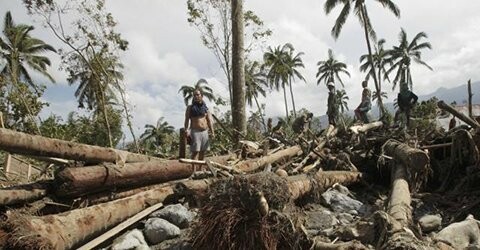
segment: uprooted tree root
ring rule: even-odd
[[[193,246],[196,249],[300,249],[299,237],[292,222],[287,215],[280,213],[289,201],[289,194],[286,180],[271,173],[262,173],[248,177],[236,177],[232,180],[224,181],[214,184],[211,191],[205,206],[199,210],[199,220],[192,231]],[[259,197],[264,197],[271,211],[262,217],[262,202],[259,201]]]

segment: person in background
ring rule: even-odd
[[[329,122],[330,125],[336,126],[336,120],[338,113],[336,98],[335,93],[335,86],[333,82],[328,82],[327,85],[329,91],[328,95],[327,106],[327,114]]]
[[[301,136],[309,130],[311,122],[313,117],[313,113],[309,112],[298,117],[294,120],[292,124],[292,128],[293,132]]]
[[[398,125],[399,119],[401,114],[404,113],[406,117],[406,124],[407,128],[409,127],[410,123],[410,114],[411,110],[417,102],[418,101],[418,97],[413,92],[408,89],[408,84],[404,82],[400,84],[400,91],[397,97],[398,110],[396,111],[394,119],[395,124]]]
[[[213,139],[215,135],[213,127],[212,118],[208,108],[206,104],[203,100],[203,95],[200,89],[196,89],[193,93],[193,99],[192,104],[187,107],[185,114],[185,120],[184,125],[186,136],[191,138],[190,150],[192,155],[191,158],[195,160],[203,160],[206,152],[209,148],[209,131]]]
[[[368,87],[368,82],[363,80],[362,85],[363,89],[362,94],[362,99],[360,104],[354,111],[356,120],[365,123],[369,123],[369,120],[367,114],[371,109],[372,104],[371,103],[371,92],[369,88]]]

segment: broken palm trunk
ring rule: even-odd
[[[479,124],[474,120],[460,112],[456,110],[451,106],[447,104],[443,101],[439,101],[437,104],[439,108],[446,111],[450,113],[464,122],[474,128],[478,130],[480,129],[480,124]]]
[[[295,227],[289,217],[281,212],[289,202],[302,197],[312,192],[321,193],[337,182],[346,185],[361,181],[362,174],[357,172],[337,171],[327,171],[319,172],[312,177],[305,175],[300,175],[283,178],[272,173],[266,172],[245,176],[237,176],[232,180],[214,183],[211,187],[204,206],[199,210],[199,220],[192,231],[193,249],[304,249],[308,246],[302,245],[301,234]]]
[[[429,167],[430,161],[429,157],[425,151],[408,146],[408,145],[392,139],[389,139],[382,147],[383,153],[393,158],[397,162],[405,166],[406,167],[410,182],[412,191],[417,191],[426,181],[429,171]]]
[[[89,207],[74,210],[59,214],[40,217],[36,216],[28,217],[24,215],[13,215],[8,218],[5,228],[10,235],[7,241],[7,249],[54,249],[59,250],[68,249],[72,249],[82,243],[94,237],[154,204],[161,203],[168,197],[176,193],[173,185],[172,185],[147,191],[125,198]],[[208,186],[208,180],[197,180],[195,181],[187,181],[194,185]]]
[[[135,162],[146,162],[157,158],[139,154],[132,153],[111,148],[107,148],[78,143],[45,137],[36,135],[32,135],[7,129],[0,128],[0,148],[8,152],[26,155],[30,155],[59,158],[93,163],[108,162],[124,163]]]
[[[48,190],[51,184],[50,182],[44,181],[39,182],[17,186],[14,186],[0,189],[0,206],[10,205],[15,204],[28,202],[40,199],[46,196]]]
[[[355,134],[364,133],[365,133],[370,130],[384,126],[382,121],[377,121],[375,122],[352,126],[348,129],[351,131]]]
[[[293,146],[283,150],[281,150],[270,155],[265,156],[257,159],[252,159],[242,162],[235,166],[235,168],[243,172],[252,172],[256,170],[269,164],[273,163],[282,159],[285,159],[302,153],[302,151],[301,147],[297,145],[298,146]]]
[[[58,173],[56,178],[57,182],[56,194],[61,197],[74,197],[90,193],[95,193],[114,188],[129,187],[135,187],[181,179],[190,177],[194,172],[191,164],[182,163],[176,160],[169,160],[167,161],[156,161],[124,164],[124,166],[112,165],[101,165],[76,168],[67,168]],[[225,164],[227,160],[231,158],[231,155],[212,157],[212,160],[221,164]]]

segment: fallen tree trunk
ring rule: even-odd
[[[126,163],[133,162],[144,162],[159,158],[152,157],[144,155],[132,153],[111,148],[107,148],[49,138],[41,136],[28,134],[7,129],[0,128],[0,148],[8,152],[13,153],[27,155],[32,155],[46,157],[50,157],[95,163],[106,162]]]
[[[18,186],[14,186],[0,189],[0,206],[10,205],[15,204],[24,203],[40,199],[46,196],[48,190],[52,182],[42,181],[40,182],[32,183]]]
[[[190,177],[194,173],[192,165],[179,162],[176,160],[169,160],[167,161],[157,161],[133,163],[129,163],[122,166],[110,165],[100,166],[102,165],[77,168],[67,168],[58,173],[56,178],[57,182],[56,194],[60,197],[74,197],[86,194],[99,192],[113,188],[146,186],[150,184],[161,183]],[[231,158],[231,155],[214,157],[210,160],[223,164],[225,164],[227,160]]]
[[[175,187],[172,185],[143,192],[133,196],[89,207],[74,210],[59,214],[40,217],[34,216],[27,218],[23,215],[13,215],[8,218],[5,229],[11,234],[7,242],[8,249],[56,249],[60,250],[65,249],[71,249],[86,241],[94,237],[152,205],[163,202],[167,198],[175,193]],[[187,185],[202,185],[198,183],[209,183],[207,180],[188,181]],[[208,186],[208,184],[204,184],[203,186]]]
[[[318,142],[317,146],[297,165],[303,168],[309,159],[316,159],[321,155],[321,151],[327,142],[331,137],[336,136],[338,129],[331,125],[326,129],[325,135],[321,137],[316,139],[316,142]]]
[[[235,166],[236,169],[243,172],[252,172],[260,168],[269,164],[271,164],[282,159],[285,159],[302,153],[302,151],[301,147],[297,145],[298,146],[293,146],[283,150],[278,151],[278,152],[256,159],[251,159],[240,163]]]
[[[408,181],[407,172],[404,166],[398,163],[393,170],[392,179],[392,189],[387,209],[389,215],[394,219],[400,223],[398,224],[394,224],[402,227],[406,226],[410,223],[412,218],[411,197],[409,189]],[[396,229],[399,230],[399,228]]]
[[[356,134],[360,133],[364,133],[372,129],[378,128],[383,126],[383,122],[381,121],[377,121],[375,122],[352,126],[348,129],[350,130],[354,133]]]
[[[446,111],[450,113],[464,122],[472,127],[476,129],[480,129],[480,124],[479,124],[474,120],[460,112],[456,110],[451,106],[447,104],[443,101],[439,101],[437,104],[437,106],[441,109]]]

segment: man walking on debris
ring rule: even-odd
[[[368,82],[363,80],[362,85],[363,89],[362,94],[362,99],[360,104],[354,111],[356,120],[365,123],[369,123],[369,120],[367,114],[371,108],[371,92],[369,88],[368,87]]]
[[[294,133],[299,134],[299,136],[301,136],[306,132],[309,130],[311,122],[313,117],[313,113],[309,112],[300,116],[295,119],[292,125],[292,129]]]
[[[418,99],[417,95],[416,95],[408,89],[408,84],[404,82],[400,84],[400,91],[397,97],[398,110],[396,111],[394,121],[396,126],[398,126],[399,119],[401,113],[404,113],[406,118],[406,124],[407,128],[409,127],[410,123],[410,114],[411,110],[415,104],[416,104]]]
[[[338,110],[337,109],[337,105],[335,93],[335,87],[333,82],[329,82],[327,85],[329,92],[327,104],[327,114],[329,122],[330,125],[336,126],[336,118]]]
[[[187,138],[191,137],[190,151],[191,149],[192,156],[191,158],[195,160],[203,160],[205,153],[209,148],[209,137],[208,133],[210,132],[212,137],[216,136],[215,135],[211,115],[208,108],[203,100],[203,95],[199,89],[196,89],[193,93],[193,98],[192,105],[189,105],[186,110],[185,117],[184,127]]]

